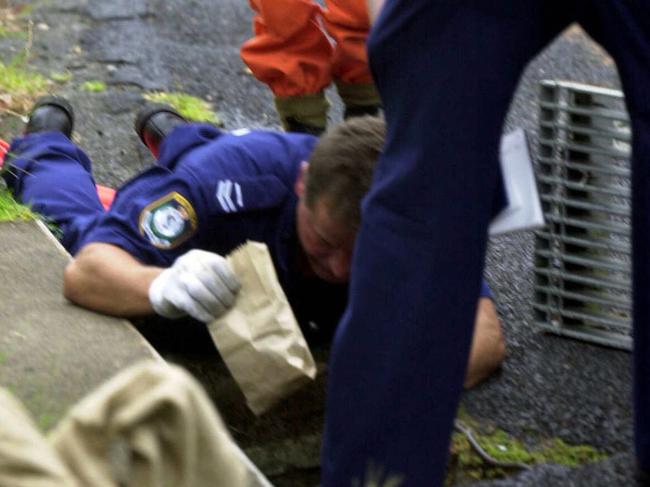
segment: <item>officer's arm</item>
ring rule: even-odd
[[[83,307],[115,316],[128,317],[141,316],[154,313],[148,295],[148,291],[151,283],[164,269],[157,267],[145,266],[121,248],[110,244],[92,243],[84,247],[67,267],[64,274],[64,296],[71,301]]]
[[[501,364],[505,356],[505,343],[499,319],[493,302],[491,298],[481,297],[479,301],[476,317],[474,334],[471,347],[467,372],[464,384],[465,388],[471,388],[492,374]]]

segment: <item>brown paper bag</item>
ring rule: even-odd
[[[260,415],[281,399],[292,393],[308,380],[315,378],[316,370],[313,358],[277,278],[269,252],[265,244],[254,242],[248,242],[230,254],[227,259],[242,284],[235,306],[231,310],[208,326],[211,336],[225,363],[240,387],[250,408],[256,415]]]

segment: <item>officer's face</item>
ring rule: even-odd
[[[313,209],[307,207],[302,197],[298,202],[297,215],[297,230],[300,241],[311,268],[318,277],[329,282],[346,282],[349,278],[352,253],[356,232],[350,230],[331,218],[327,202],[323,200],[317,200]]]

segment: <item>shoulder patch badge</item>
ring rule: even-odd
[[[141,212],[139,222],[140,233],[148,238],[155,247],[163,249],[171,249],[176,247],[192,236],[197,231],[198,221],[195,211],[189,201],[177,192],[172,192],[146,206]]]

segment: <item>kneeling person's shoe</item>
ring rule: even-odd
[[[135,121],[134,128],[140,139],[149,149],[156,158],[158,157],[161,143],[164,139],[176,126],[188,122],[175,109],[168,105],[162,104],[147,104],[137,115]]]
[[[284,124],[286,131],[290,132],[312,134],[310,135],[318,136],[322,135],[326,131],[325,127],[315,126],[310,124],[304,123],[294,118],[290,117],[285,117]]]
[[[24,131],[25,135],[40,132],[54,131],[63,133],[66,137],[71,138],[74,122],[74,113],[72,107],[64,98],[53,96],[45,96],[38,99],[33,107]]]
[[[344,119],[348,120],[347,119],[355,117],[370,116],[377,116],[381,114],[381,105],[377,104],[378,105],[352,106],[346,106],[344,113]]]

